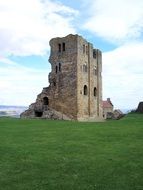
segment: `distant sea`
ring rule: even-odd
[[[132,110],[133,109],[121,109],[121,111],[125,114],[126,114]]]
[[[27,109],[28,109],[28,107],[22,106],[14,106],[4,105],[0,105],[0,117],[6,116],[10,117],[14,117],[19,118],[21,113]]]

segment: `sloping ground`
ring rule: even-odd
[[[65,121],[30,120],[24,120],[8,118],[0,118],[0,189],[5,190],[95,190],[143,190],[143,134],[143,114],[130,114],[119,121],[110,121],[102,123],[88,123]]]

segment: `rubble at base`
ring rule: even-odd
[[[47,97],[47,93],[45,91],[46,88],[44,88],[41,94],[38,95],[37,98],[36,102],[30,105],[28,110],[26,110],[22,113],[21,113],[20,117],[23,118],[35,118],[33,119],[38,118],[46,119],[61,120],[72,120],[72,118],[70,118],[64,114],[53,109],[48,106],[48,100],[47,102],[45,101],[44,103],[44,100],[47,100],[41,97]]]
[[[61,113],[56,111],[57,110],[50,109],[52,108],[47,108],[46,112],[45,110],[43,111],[38,110],[38,111],[35,110],[34,112],[33,109],[29,109],[24,112],[19,116],[22,118],[35,118],[33,119],[38,118],[46,119],[61,120],[72,120],[64,114]]]

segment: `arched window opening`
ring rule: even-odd
[[[61,63],[59,63],[59,71],[61,71]]]
[[[44,97],[43,100],[43,104],[45,105],[49,105],[49,101],[48,97]]]
[[[58,44],[58,51],[61,52],[61,44]]]
[[[88,86],[84,85],[84,95],[87,95],[88,91],[87,93],[87,87]]]
[[[58,71],[58,67],[57,65],[55,71],[56,69],[56,74]]]
[[[83,54],[85,54],[85,45],[83,45]]]
[[[35,111],[35,117],[42,117],[43,113],[42,111]]]
[[[96,98],[97,94],[97,89],[98,88],[94,87],[94,95]]]
[[[65,51],[65,43],[62,44],[63,51]]]

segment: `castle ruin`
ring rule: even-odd
[[[49,74],[49,86],[43,89],[41,93],[37,97],[36,102],[30,105],[28,110],[27,110],[21,114],[21,118],[35,118],[58,119],[70,120],[87,121],[98,121],[103,119],[102,100],[102,74],[101,76],[102,68],[102,52],[98,49],[94,49],[92,44],[88,42],[79,35],[73,35],[71,34],[67,36],[62,38],[54,38],[50,40],[51,53],[50,54],[49,61],[51,64],[51,71]]]

